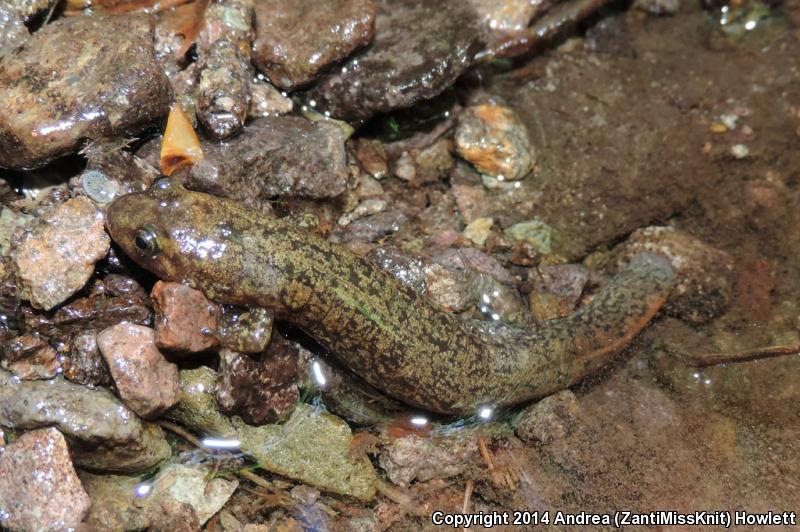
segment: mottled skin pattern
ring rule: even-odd
[[[136,262],[165,280],[185,282],[218,302],[273,308],[279,315],[303,329],[367,382],[410,405],[438,413],[471,414],[481,407],[497,408],[544,396],[569,386],[606,363],[613,352],[626,344],[655,314],[674,285],[674,273],[665,259],[647,254],[638,255],[593,301],[570,316],[541,323],[529,331],[494,322],[469,321],[444,311],[366,259],[310,233],[299,231],[283,221],[265,216],[238,203],[187,190],[174,181],[161,180],[149,191],[120,197],[108,209],[108,227],[113,238]]]

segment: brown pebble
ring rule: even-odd
[[[37,380],[54,378],[60,371],[61,367],[55,349],[49,345],[47,341],[38,335],[23,335],[9,340],[4,347],[4,357],[0,365],[10,371],[23,380]]]
[[[156,313],[155,326],[155,344],[161,349],[172,351],[193,353],[205,351],[219,344],[215,335],[220,315],[220,308],[210,301],[199,291],[179,283],[158,281],[153,287],[151,295]]]
[[[155,345],[155,334],[152,329],[139,325],[122,323],[101,331],[97,338],[97,344],[109,367],[120,397],[129,408],[144,418],[156,417],[177,403],[180,398],[180,387],[177,367],[165,359]]]

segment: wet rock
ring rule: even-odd
[[[0,4],[0,57],[6,53],[23,44],[30,36],[28,31],[22,20],[15,11],[8,4]]]
[[[49,428],[26,433],[7,447],[0,456],[0,526],[11,531],[49,530],[76,529],[90,509],[91,502],[75,472],[65,438],[57,429]]]
[[[27,22],[33,17],[51,8],[51,7],[57,0],[6,0],[3,5],[15,12],[20,17]]]
[[[242,134],[224,143],[203,143],[204,158],[190,169],[185,181],[188,187],[239,200],[256,207],[277,195],[287,194],[315,198],[330,198],[341,194],[346,188],[348,176],[344,146],[344,134],[338,126],[322,121],[314,122],[294,116],[284,116],[258,119],[249,124]]]
[[[232,307],[224,307],[217,332],[217,337],[222,346],[234,351],[250,354],[255,354],[263,352],[269,344],[272,334],[274,316],[271,310],[263,308],[244,309]]]
[[[3,206],[0,210],[0,256],[4,256],[8,254],[10,247],[13,233],[18,227],[22,227],[32,219],[32,216],[22,213]]]
[[[355,151],[355,156],[362,168],[369,174],[376,179],[381,179],[387,176],[389,171],[387,155],[383,145],[380,141],[366,138],[362,138],[354,141]]]
[[[341,216],[338,221],[338,225],[344,227],[356,220],[362,219],[367,216],[373,215],[384,211],[388,204],[384,199],[372,198],[359,203],[353,210]]]
[[[474,12],[462,2],[451,0],[439,2],[434,7],[423,0],[381,0],[376,2],[375,37],[371,46],[353,55],[341,68],[322,78],[309,93],[307,101],[316,103],[317,109],[349,122],[360,122],[378,113],[410,107],[421,100],[432,98],[440,93],[471,65],[474,54],[481,49],[478,24]]]
[[[511,286],[516,282],[509,272],[493,257],[477,249],[466,247],[468,248],[449,249],[433,257],[434,261],[446,267],[459,271],[465,271],[469,273],[484,273],[496,279],[502,283]]]
[[[63,18],[45,26],[20,48],[4,56],[0,80],[0,100],[6,102],[6,110],[0,117],[0,167],[29,168],[43,165],[52,159],[76,149],[83,140],[135,134],[150,126],[154,120],[166,115],[171,94],[169,83],[155,58],[153,50],[153,21],[147,16],[110,16],[95,15]]]
[[[0,364],[3,368],[10,371],[23,380],[51,379],[61,372],[61,366],[56,351],[44,339],[37,335],[23,335],[11,339],[4,345],[3,358]]]
[[[463,232],[464,236],[479,248],[482,248],[491,234],[491,230],[494,224],[494,220],[491,218],[477,218],[468,224]]]
[[[92,500],[91,510],[85,519],[85,524],[92,530],[139,530],[146,529],[149,524],[146,514],[147,500],[137,495],[137,489],[142,483],[140,476],[102,475],[79,471],[78,475],[83,486]]]
[[[32,429],[55,426],[67,437],[76,465],[95,470],[130,473],[144,471],[165,460],[172,452],[159,427],[142,421],[107,390],[100,388],[92,389],[57,378],[50,381],[20,381],[4,371],[0,371],[0,425],[20,429]]]
[[[179,283],[158,281],[153,287],[151,296],[156,314],[155,323],[155,341],[158,348],[173,351],[195,353],[205,351],[217,345],[218,341],[215,335],[220,314],[220,308],[210,301],[199,291]]]
[[[381,448],[378,460],[392,483],[406,487],[413,481],[423,482],[435,479],[446,479],[461,474],[473,463],[479,460],[477,438],[473,430],[466,430],[440,437],[432,437],[413,434],[390,440]]]
[[[107,254],[110,240],[104,229],[104,217],[88,198],[76,197],[48,211],[32,225],[27,226],[19,244],[12,252],[18,283],[22,297],[30,301],[34,307],[49,310],[83,287],[93,272],[95,263]]]
[[[523,242],[529,244],[536,253],[546,255],[552,253],[552,229],[546,224],[538,220],[531,220],[515,224],[505,229],[504,234],[511,242]]]
[[[544,398],[520,412],[514,421],[515,431],[522,440],[528,443],[539,443],[548,445],[556,441],[562,441],[572,433],[579,422],[580,410],[575,395],[569,389]]]
[[[520,179],[528,175],[533,166],[535,156],[526,127],[513,109],[507,106],[493,102],[487,102],[465,108],[461,113],[455,133],[455,143],[458,154],[473,165],[483,174],[505,181]]]
[[[167,415],[195,431],[222,437],[231,437],[240,440],[240,450],[251,455],[259,466],[266,470],[319,488],[326,491],[353,497],[360,500],[371,500],[375,493],[375,473],[368,459],[353,459],[348,452],[352,434],[348,425],[340,419],[330,414],[316,410],[312,406],[302,403],[297,404],[290,418],[284,423],[253,427],[236,418],[231,419],[219,413],[214,398],[215,373],[207,368],[181,371],[182,391],[181,403]]]
[[[171,500],[189,505],[193,509],[200,526],[204,524],[221,509],[239,485],[238,480],[228,480],[214,475],[212,468],[205,465],[195,465],[171,463],[163,467],[152,481],[153,489],[149,496],[154,499]]]
[[[379,241],[380,239],[397,231],[408,221],[407,215],[400,209],[391,209],[361,218],[348,224],[344,231],[334,233],[334,239],[343,243],[355,242],[362,243],[370,243]]]
[[[529,278],[532,282],[533,288],[530,294],[530,308],[537,320],[545,320],[568,315],[573,311],[589,278],[589,270],[581,265],[568,264],[564,265],[550,265],[542,266],[530,271]]]
[[[296,384],[297,374],[296,354],[291,352],[286,344],[271,350],[262,361],[256,361],[246,355],[226,349],[220,350],[220,365],[215,391],[215,396],[221,411],[228,414],[238,414],[247,424],[258,425],[286,419],[299,399],[299,392]]]
[[[143,159],[136,156],[126,149],[129,141],[118,141],[94,142],[82,149],[81,154],[87,158],[86,171],[69,181],[74,195],[86,195],[98,204],[105,205],[119,195],[145,190],[160,176],[160,171]]]
[[[481,186],[480,187],[454,183],[451,188],[451,192],[455,199],[458,210],[464,218],[464,221],[468,224],[480,217],[484,217],[487,197],[487,192],[485,188]]]
[[[486,33],[497,33],[501,35],[518,32],[527,28],[531,20],[537,15],[547,10],[553,2],[549,0],[468,0],[474,8]]]
[[[259,81],[250,83],[250,106],[247,117],[258,118],[283,115],[289,113],[293,110],[293,104],[292,100],[283,94],[270,83],[263,81]]]
[[[680,10],[680,0],[636,0],[633,4],[635,8],[653,15],[661,16],[664,15],[673,15]]]
[[[122,322],[141,324],[149,324],[150,316],[149,299],[144,291],[136,281],[123,275],[109,274],[93,283],[88,296],[80,298],[60,307],[52,316],[52,328],[46,334],[65,342],[69,340],[69,336],[82,334],[86,332],[95,332]]]
[[[415,187],[436,182],[447,175],[454,165],[453,159],[449,150],[449,142],[443,138],[429,146],[422,148],[412,148],[407,151],[403,151],[399,158],[394,163],[394,172],[396,176],[408,182]]]
[[[110,384],[112,379],[107,366],[97,346],[96,335],[92,333],[86,333],[75,337],[72,343],[72,348],[66,359],[64,374],[66,378],[79,384],[90,385]]]
[[[733,258],[727,253],[672,227],[652,226],[634,232],[624,245],[622,261],[627,261],[640,252],[650,252],[665,256],[676,270],[678,283],[665,304],[666,311],[691,323],[703,323],[721,314],[729,305],[733,297],[734,269]]]
[[[116,387],[123,401],[128,407],[139,415],[146,418],[156,417],[176,404],[180,397],[180,389],[177,366],[167,361],[155,345],[155,332],[148,327],[127,323],[121,323],[104,330],[97,337],[97,344],[108,365]]]
[[[346,57],[355,50],[369,43],[373,37],[375,20],[375,7],[372,0],[299,0],[292,2],[277,0],[264,0],[256,3],[256,27],[257,37],[253,46],[253,61],[259,70],[267,76],[273,84],[284,89],[293,90],[312,81],[323,68]]]
[[[253,0],[218,0],[209,4],[204,13],[204,26],[199,37],[197,50],[199,58],[200,72],[197,90],[197,119],[215,139],[226,139],[242,130],[250,104],[250,80],[253,76],[250,60],[250,48],[253,35]]]
[[[148,530],[155,532],[192,532],[200,529],[200,522],[194,510],[190,504],[177,501],[173,499],[160,499],[155,504],[148,506],[147,513],[149,525]]]

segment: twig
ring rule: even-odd
[[[156,424],[172,432],[201,449],[210,453],[214,453],[214,450],[204,445],[198,438],[179,426],[171,422],[163,420],[159,420]]]
[[[471,501],[471,497],[473,492],[474,487],[474,483],[472,479],[468,479],[466,484],[463,503],[462,508],[462,513],[465,514],[469,513],[469,509]]]
[[[406,508],[410,506],[412,502],[412,498],[407,493],[396,487],[381,479],[376,479],[376,487],[378,492],[392,501]]]
[[[699,368],[707,367],[729,363],[739,363],[783,356],[788,356],[800,354],[800,344],[776,346],[763,347],[739,351],[729,352],[701,353],[695,353],[683,354],[681,357],[688,365]]]

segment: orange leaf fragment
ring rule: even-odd
[[[187,116],[177,102],[171,108],[164,133],[160,155],[160,161],[161,171],[163,175],[169,176],[179,169],[192,165],[203,158],[203,154],[200,142]]]

